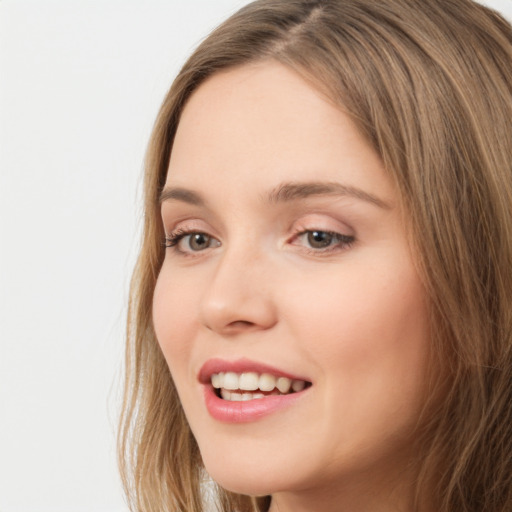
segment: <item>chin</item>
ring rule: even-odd
[[[235,461],[228,457],[222,457],[210,462],[207,457],[204,461],[206,471],[215,482],[228,491],[240,494],[252,496],[261,496],[268,495],[293,487],[293,483],[290,478],[291,476],[288,470],[276,467],[271,461],[264,463],[248,460],[248,457],[244,462],[239,460]]]
[[[265,486],[266,482],[255,482],[254,476],[248,475],[233,474],[231,475],[224,475],[220,478],[216,478],[215,475],[210,475],[214,481],[224,489],[233,493],[251,496],[264,496],[272,494],[277,491],[269,484]]]

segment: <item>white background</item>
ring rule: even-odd
[[[0,512],[126,512],[116,469],[114,434],[119,405],[125,313],[129,278],[137,249],[140,220],[140,182],[145,146],[159,105],[178,68],[205,34],[248,0],[59,0],[0,0]],[[488,0],[488,4],[512,19],[512,0]]]

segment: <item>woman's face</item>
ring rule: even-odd
[[[268,62],[238,68],[213,76],[194,93],[183,112],[174,143],[165,189],[162,195],[162,216],[168,246],[154,295],[154,322],[156,334],[208,472],[227,489],[247,494],[289,494],[343,487],[343,483],[384,481],[399,473],[411,454],[411,442],[424,398],[429,342],[425,296],[408,243],[396,192],[379,158],[356,129],[350,119],[295,73],[276,63]]]

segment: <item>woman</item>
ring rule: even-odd
[[[223,511],[508,511],[512,509],[511,392],[512,240],[512,29],[498,14],[468,0],[412,2],[408,0],[259,0],[240,10],[204,41],[181,70],[164,102],[154,129],[147,157],[144,240],[132,285],[128,338],[126,393],[120,432],[120,456],[123,477],[133,510],[201,511],[207,473],[218,484],[215,493]]]

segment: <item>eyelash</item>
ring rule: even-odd
[[[324,248],[314,248],[310,246],[304,246],[304,249],[310,254],[318,256],[326,255],[345,250],[351,247],[355,241],[355,237],[353,236],[342,234],[337,232],[319,229],[299,229],[291,238],[291,240],[296,240],[307,235],[315,233],[321,233],[330,236],[336,242],[332,245],[329,245]]]
[[[314,248],[310,247],[304,248],[309,254],[316,255],[325,255],[337,251],[344,250],[351,247],[355,241],[355,237],[331,231],[316,229],[301,229],[292,235],[291,240],[296,240],[306,235],[314,233],[321,233],[329,236],[338,241],[333,245],[329,245],[324,248]],[[188,236],[197,234],[204,235],[213,240],[215,239],[205,232],[194,230],[178,229],[165,236],[165,240],[163,244],[166,248],[171,248],[180,255],[188,257],[203,251],[185,251],[179,248],[179,243]]]
[[[194,231],[186,231],[182,229],[178,229],[165,236],[165,241],[163,245],[167,248],[173,247],[177,245],[182,238],[187,235],[194,233]]]
[[[167,248],[171,248],[177,253],[184,256],[191,256],[195,252],[202,252],[200,251],[193,251],[189,252],[181,250],[178,246],[182,239],[188,236],[196,234],[203,234],[210,238],[214,238],[203,232],[195,230],[188,230],[180,228],[176,230],[165,236],[165,240],[163,245]]]

